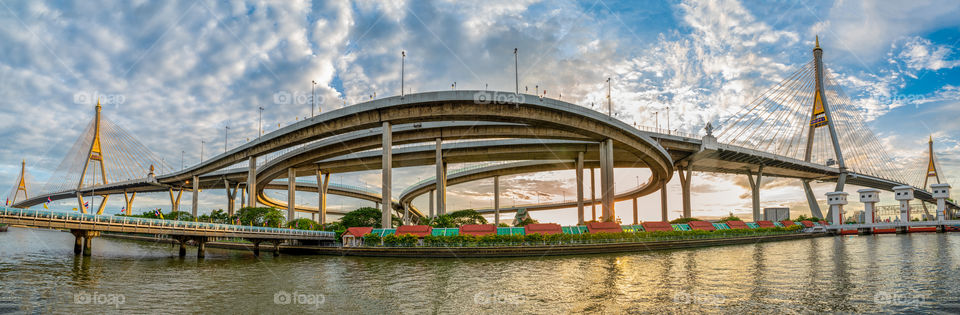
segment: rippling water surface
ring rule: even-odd
[[[46,230],[13,228],[0,235],[0,313],[15,312],[38,313],[175,313],[289,313],[293,312],[354,313],[621,313],[694,313],[923,312],[960,313],[960,233],[831,237],[804,240],[654,252],[555,257],[492,259],[401,259],[311,256],[253,257],[251,252],[209,249],[205,260],[197,260],[192,250],[184,260],[176,257],[177,249],[168,244],[95,238],[92,259],[72,254],[73,237],[68,233]]]

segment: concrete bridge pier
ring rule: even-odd
[[[591,196],[591,221],[597,221],[596,214],[596,192],[595,173],[595,169],[590,167],[590,174]]]
[[[288,168],[288,192],[287,215],[287,222],[290,222],[294,220],[296,215],[295,211],[295,206],[296,198],[295,194],[296,190],[296,170],[292,168]]]
[[[199,184],[199,176],[195,174],[192,178],[193,189],[192,198],[192,214],[195,219],[198,215],[198,207],[199,189],[200,191]]]
[[[661,179],[660,184],[661,189],[660,190],[661,212],[661,221],[665,222],[669,222],[668,215],[668,211],[667,188],[667,182],[665,179]]]
[[[280,243],[283,241],[279,240],[274,240],[272,241],[273,247],[273,257],[279,257],[280,255]]]
[[[256,182],[257,156],[251,156],[248,163],[247,194],[249,196],[247,206],[250,207],[256,207]]]
[[[178,188],[177,193],[175,197],[173,193],[174,189],[170,187],[169,192],[171,203],[171,211],[179,211],[179,206],[183,190]]]
[[[318,188],[319,189],[318,194],[318,207],[319,221],[318,221],[321,225],[326,224],[326,215],[327,195],[330,177],[330,172],[324,173],[319,168],[316,173]]]
[[[612,139],[606,139],[600,143],[601,177],[602,212],[601,221],[608,222],[614,222],[616,218],[614,206],[614,194],[615,190],[614,175],[613,144]]]
[[[761,219],[760,202],[760,188],[763,175],[763,167],[764,166],[760,165],[757,172],[755,176],[751,170],[747,169],[747,174],[751,188],[752,192],[752,210],[753,220],[757,221]]]
[[[436,188],[436,214],[438,215],[445,214],[446,194],[445,195],[447,180],[447,164],[443,161],[442,146],[442,138],[436,138],[436,154],[435,158],[436,172],[435,176]]]
[[[253,254],[255,257],[259,257],[260,253],[260,244],[261,244],[263,240],[259,239],[248,239],[253,245]]]
[[[494,176],[494,210],[495,214],[494,223],[495,225],[499,225],[500,221],[500,193],[499,180],[499,176]],[[581,211],[580,217],[582,222],[582,206]]]
[[[639,224],[638,209],[638,200],[639,199],[635,198],[633,200],[633,225],[637,225]]]
[[[381,209],[382,213],[381,220],[381,226],[384,228],[392,228],[392,202],[391,198],[392,190],[392,131],[390,122],[383,122],[382,126],[382,188],[382,198]]]
[[[196,241],[198,247],[197,252],[197,257],[200,258],[204,258],[205,256],[205,245],[208,241],[208,237],[198,237],[196,238],[195,239],[195,243]]]
[[[92,254],[92,239],[95,237],[100,235],[100,231],[80,230],[72,229],[71,232],[75,237],[74,252],[76,255],[91,256]]]
[[[431,219],[435,217],[435,204],[434,195],[435,191],[431,190],[429,193],[429,216]]]
[[[677,168],[681,186],[682,196],[682,217],[689,218],[692,216],[691,199],[691,183],[692,171],[688,161],[682,161]]]
[[[137,193],[133,192],[129,194],[128,193],[126,189],[124,189],[123,193],[125,201],[125,214],[129,216],[130,215],[132,215],[132,206]]]
[[[237,192],[239,189],[239,182],[233,190],[231,187],[229,180],[224,179],[225,190],[227,199],[227,211],[228,215],[233,216],[235,212],[235,209]]]
[[[577,199],[577,203],[578,225],[582,225],[585,224],[584,206],[583,169],[584,165],[584,152],[578,152],[576,163],[576,179]],[[498,212],[497,218],[499,218],[499,214]],[[494,200],[498,201],[498,198]]]

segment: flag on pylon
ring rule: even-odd
[[[7,206],[9,206],[10,200],[9,202],[9,198],[7,198],[5,204]]]

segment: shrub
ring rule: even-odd
[[[689,222],[696,221],[702,221],[701,219],[695,218],[680,218],[672,220],[668,223],[675,224],[685,224]]]
[[[363,236],[364,244],[367,246],[377,246],[381,245],[382,239],[380,235],[376,234],[369,233]]]

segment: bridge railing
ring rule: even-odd
[[[118,216],[89,214],[65,212],[46,211],[0,207],[0,216],[9,217],[16,217],[22,219],[46,219],[93,223],[116,224],[125,225],[188,229],[210,231],[292,235],[317,236],[335,238],[335,232],[327,231],[318,231],[237,225],[213,223],[182,221]]]

